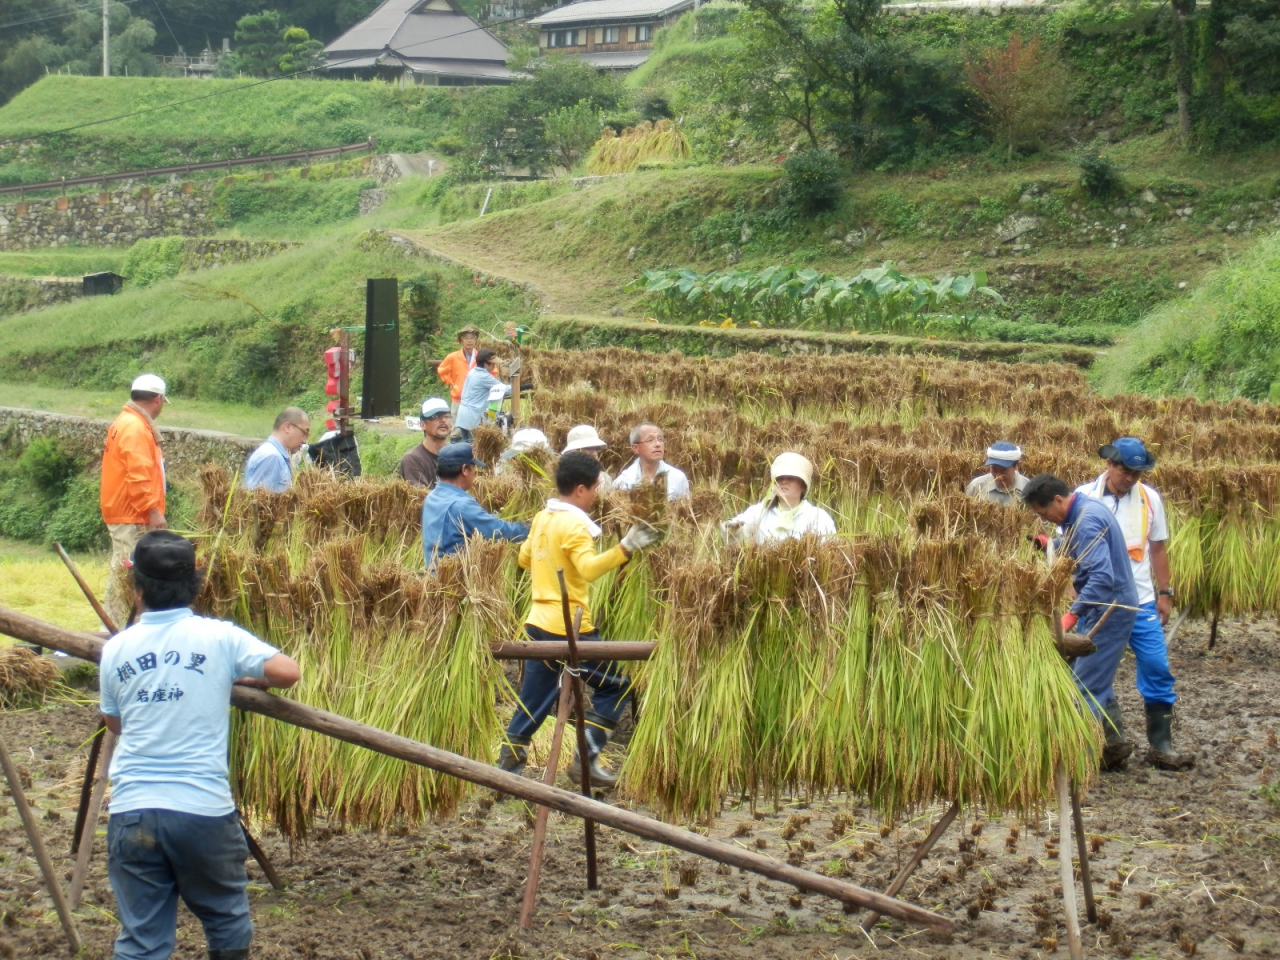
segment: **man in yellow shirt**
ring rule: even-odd
[[[562,455],[556,470],[557,498],[552,498],[536,517],[519,554],[520,567],[530,570],[532,582],[532,605],[524,629],[532,641],[564,641],[565,630],[558,570],[564,570],[571,612],[582,609],[580,639],[587,642],[600,640],[587,605],[589,584],[605,573],[625,564],[633,553],[658,541],[660,534],[651,528],[634,525],[617,546],[598,554],[592,542],[601,530],[588,514],[601,484],[601,466],[596,459],[579,451]],[[499,756],[499,768],[522,774],[532,736],[556,706],[562,662],[528,661],[517,707]],[[584,682],[593,689],[591,709],[585,714],[592,786],[609,787],[616,783],[616,775],[598,766],[598,757],[610,737],[628,700],[630,683],[611,661],[584,661],[581,666]],[[570,775],[580,779],[580,759],[575,759]]]

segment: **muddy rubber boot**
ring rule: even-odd
[[[612,733],[613,727],[599,715],[588,713],[586,717],[586,737],[589,753],[589,773],[591,786],[606,789],[614,787],[618,779],[617,774],[599,765],[599,758]],[[581,754],[576,750],[567,775],[575,783],[581,786]]]
[[[1195,759],[1189,754],[1180,753],[1174,746],[1172,738],[1173,708],[1172,704],[1146,704],[1146,723],[1149,748],[1145,759],[1148,764],[1163,770],[1180,771],[1193,768]]]
[[[1111,772],[1123,769],[1134,748],[1125,735],[1120,707],[1118,703],[1113,703],[1103,709],[1101,718],[1106,736],[1100,767],[1103,772]]]
[[[497,764],[498,769],[523,776],[527,761],[529,740],[526,738],[510,737],[502,744]]]

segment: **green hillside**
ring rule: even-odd
[[[0,185],[35,182],[53,178],[336,146],[375,137],[383,152],[417,152],[425,149],[440,135],[458,97],[446,90],[421,87],[401,88],[377,81],[283,80],[263,84],[250,80],[209,80],[150,78],[49,76],[22,92],[0,111]],[[4,142],[188,100],[194,101],[28,143],[3,146]]]

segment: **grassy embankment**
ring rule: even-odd
[[[150,78],[50,76],[26,89],[0,111],[0,142],[188,100],[195,101],[28,143],[0,148],[0,185],[38,182],[58,178],[329,147],[376,137],[381,152],[418,152],[426,149],[442,132],[458,95],[439,88],[414,87],[403,89],[380,82],[287,80],[255,86],[253,80],[197,80]]]

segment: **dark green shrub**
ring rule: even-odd
[[[132,286],[144,286],[176,276],[181,269],[185,254],[186,240],[180,236],[138,240],[128,251],[122,270]]]
[[[1081,172],[1081,185],[1089,197],[1095,200],[1105,200],[1122,195],[1127,191],[1120,167],[1111,160],[1095,150],[1090,150],[1081,156],[1078,162]]]
[[[13,479],[0,484],[0,535],[18,540],[42,542],[46,522],[50,512],[50,502],[34,494],[28,485],[21,480]]]
[[[816,213],[835,209],[843,190],[841,163],[832,153],[816,149],[798,152],[789,157],[784,164],[785,177],[784,194],[788,203],[806,213]]]
[[[404,317],[411,332],[414,342],[422,342],[437,336],[441,326],[440,275],[436,272],[423,272],[401,281],[400,288],[404,304]]]
[[[50,499],[56,499],[66,491],[69,482],[81,468],[77,460],[63,449],[56,439],[41,436],[29,444],[17,462],[18,473],[35,493]]]
[[[74,479],[68,486],[66,494],[49,518],[44,531],[44,538],[47,543],[60,543],[69,551],[81,551],[95,549],[105,549],[110,545],[106,527],[102,519],[99,504],[100,480],[99,476],[82,474]]]

